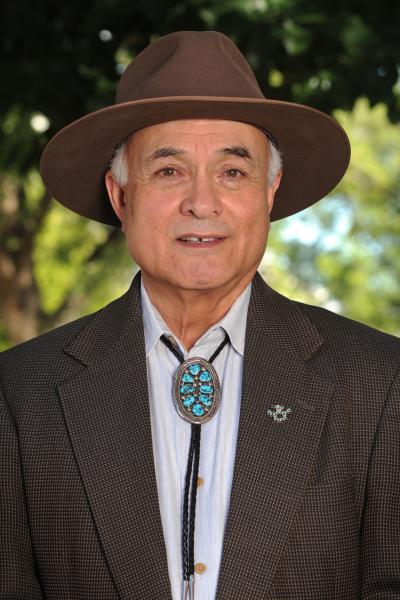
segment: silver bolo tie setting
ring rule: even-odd
[[[185,360],[181,352],[166,335],[162,335],[160,339],[175,356],[181,364],[176,373],[173,380],[172,392],[174,403],[178,413],[183,419],[191,424],[191,437],[188,456],[183,504],[182,533],[182,600],[194,600],[194,543],[197,484],[200,457],[201,425],[209,421],[215,414],[220,406],[221,398],[221,388],[217,372],[211,364],[229,341],[229,337],[226,332],[224,339],[207,362],[205,358],[193,357]]]

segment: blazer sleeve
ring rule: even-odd
[[[362,579],[361,600],[400,600],[400,375],[399,371],[391,386],[376,435],[370,458],[369,471],[366,490],[366,496],[362,526],[361,547],[361,559]]]
[[[43,596],[36,575],[25,502],[21,470],[17,431],[6,404],[4,396],[0,387],[0,600],[42,600]]]

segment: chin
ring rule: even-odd
[[[227,284],[229,280],[221,277],[217,277],[210,274],[210,275],[199,276],[191,278],[184,278],[180,283],[179,287],[188,290],[212,290],[220,288]]]

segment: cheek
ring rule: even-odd
[[[242,257],[242,262],[247,265],[249,264],[254,265],[260,262],[264,254],[268,238],[269,226],[269,216],[267,207],[264,203],[260,204],[252,212],[242,216],[241,226],[237,248],[237,254]]]
[[[239,223],[243,237],[247,237],[247,242],[252,245],[259,245],[260,243],[264,243],[269,229],[269,219],[268,204],[266,198],[261,198],[258,202],[254,203],[249,201],[247,205],[249,209],[241,211],[237,218],[237,222]]]
[[[149,230],[153,229],[157,222],[156,215],[155,204],[151,201],[151,197],[147,199],[146,190],[139,190],[135,192],[131,191],[128,197],[127,204],[126,233],[131,237],[145,237]]]
[[[143,198],[135,198],[136,202],[131,204],[127,216],[125,233],[129,249],[136,262],[139,264],[145,260],[160,259],[165,253],[166,242],[169,238],[168,231],[168,224],[171,220],[167,210],[168,206],[166,203],[152,202],[152,198],[147,196]]]

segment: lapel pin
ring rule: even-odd
[[[272,406],[267,412],[268,415],[274,419],[274,421],[278,422],[282,422],[287,420],[288,416],[289,413],[292,412],[290,407],[286,408],[284,406],[277,404],[279,405]]]

